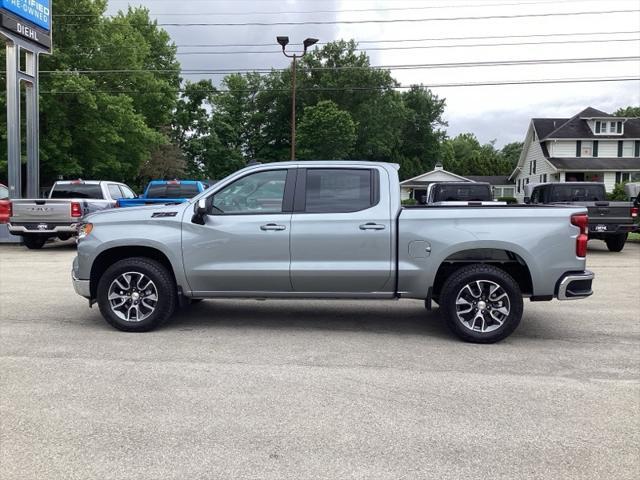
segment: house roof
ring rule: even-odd
[[[614,170],[618,171],[631,170],[640,170],[640,158],[625,157],[621,158],[615,157],[599,157],[595,158],[579,157],[559,158],[555,157],[546,159],[556,168],[562,170]]]
[[[445,170],[441,168],[436,167],[435,169],[428,172],[423,173],[419,175],[405,180],[399,183],[404,186],[411,184],[426,184],[433,183],[427,177],[434,175],[439,175],[447,177],[449,176],[453,178],[453,181],[459,180],[466,181],[466,178],[461,176]]]
[[[515,183],[510,181],[508,176],[466,176],[466,178],[474,182],[484,182],[488,183],[492,185],[507,185]]]
[[[555,118],[536,118],[532,119],[536,131],[540,140],[555,139],[582,139],[586,138],[605,139],[640,138],[640,118],[631,118],[626,120],[624,126],[624,133],[621,135],[595,135],[588,124],[586,119],[595,118],[618,118],[614,116],[591,107],[590,106],[569,119]]]

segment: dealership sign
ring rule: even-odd
[[[51,0],[0,0],[0,24],[1,30],[33,43],[50,51],[51,47]]]
[[[15,15],[20,19],[31,23],[43,29],[48,32],[51,28],[51,13],[50,0],[0,0],[0,7]]]

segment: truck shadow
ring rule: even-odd
[[[376,333],[407,334],[421,334],[454,340],[437,310],[427,312],[421,302],[339,301],[330,301],[270,300],[266,301],[248,300],[217,300],[208,300],[181,310],[161,328],[165,330],[178,330],[183,331],[200,330],[218,327],[229,328],[251,328],[264,329],[350,331]]]

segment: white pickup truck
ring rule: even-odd
[[[64,241],[76,235],[78,226],[86,215],[114,207],[118,198],[135,198],[135,193],[126,185],[118,182],[100,181],[71,180],[56,182],[50,190],[48,198],[38,199],[17,199],[11,200],[11,210],[8,228],[11,234],[21,236],[26,247],[30,249],[40,249],[50,237],[57,237]]]
[[[585,207],[509,205],[425,206],[401,207],[397,166],[388,163],[307,161],[253,165],[235,173],[183,204],[115,209],[88,216],[78,236],[78,252],[71,275],[76,292],[99,305],[101,313],[112,326],[125,331],[148,331],[169,318],[178,304],[206,298],[231,297],[240,298],[421,299],[429,309],[433,300],[438,303],[451,330],[466,341],[489,343],[505,338],[519,325],[523,311],[523,296],[535,301],[579,299],[591,295],[592,273],[585,270],[587,235],[587,211]]]

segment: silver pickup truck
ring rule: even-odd
[[[30,249],[39,249],[44,245],[48,238],[55,237],[65,240],[75,235],[84,216],[115,206],[118,199],[123,198],[134,198],[136,194],[126,185],[121,183],[109,181],[100,181],[70,180],[55,182],[49,193],[49,197],[45,199],[19,199],[11,200],[12,210],[8,227],[11,234],[21,236],[25,245]]]
[[[80,231],[77,257],[73,261],[72,280],[77,293],[98,304],[106,322],[124,331],[150,331],[171,316],[176,306],[207,298],[228,297],[260,298],[422,299],[429,310],[433,302],[438,303],[450,329],[464,340],[482,343],[497,342],[512,333],[522,318],[524,296],[534,301],[579,299],[591,295],[593,274],[585,269],[587,221],[586,209],[561,206],[431,206],[401,207],[397,165],[383,163],[307,161],[254,165],[238,171],[184,204],[116,209],[89,216]]]

